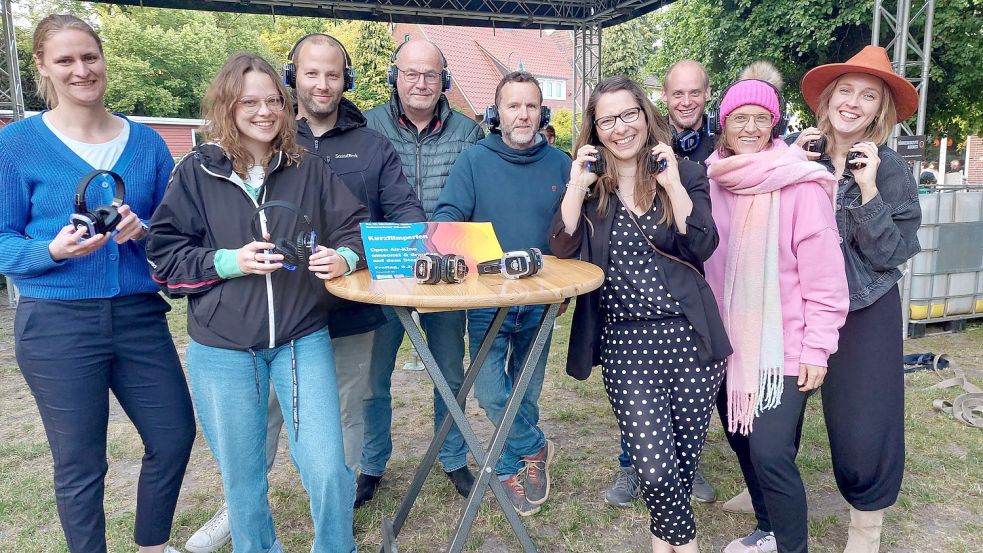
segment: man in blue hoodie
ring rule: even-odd
[[[542,93],[538,81],[529,73],[518,71],[506,75],[496,88],[495,103],[497,114],[489,123],[492,133],[461,153],[451,170],[432,217],[433,221],[462,221],[491,222],[505,251],[536,247],[549,254],[548,228],[554,209],[564,192],[571,165],[570,158],[549,144],[538,131],[549,122],[542,112]],[[549,496],[549,467],[555,448],[539,427],[539,398],[543,382],[549,346],[549,340],[523,399],[496,470],[516,511],[524,517],[536,513]],[[475,395],[491,421],[496,425],[501,422],[514,381],[530,347],[545,305],[512,307],[475,382]],[[467,313],[470,352],[475,355],[495,313],[496,309],[473,309]]]

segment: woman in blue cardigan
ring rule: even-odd
[[[160,297],[148,269],[143,242],[147,222],[163,195],[173,163],[164,141],[154,131],[105,110],[106,67],[99,37],[85,22],[71,15],[51,15],[42,20],[34,33],[33,56],[39,75],[39,92],[51,109],[0,130],[0,252],[0,269],[22,292],[15,319],[16,359],[37,404],[52,452],[57,506],[69,550],[74,553],[102,553],[107,550],[103,502],[110,389],[139,432],[145,447],[138,488],[134,537],[141,553],[177,553],[167,545],[178,494],[196,431],[186,381],[164,317],[170,306]],[[113,171],[95,175],[76,200],[78,184],[94,170]],[[69,219],[82,203],[91,215]]]

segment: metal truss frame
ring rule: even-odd
[[[919,100],[915,131],[906,122],[900,122],[895,134],[920,135],[924,133],[926,116],[927,94],[931,56],[935,0],[896,0],[893,14],[885,4],[891,3],[881,0],[875,0],[873,18],[871,45],[880,45],[882,23],[886,23],[888,30],[887,40],[884,46],[891,54],[894,71],[908,80],[915,86],[919,96]],[[923,22],[923,34],[919,45],[918,37],[911,33],[912,22]],[[919,3],[920,7],[914,9]]]
[[[572,136],[575,141],[581,126],[581,120],[591,92],[600,80],[601,52],[601,27],[596,25],[584,25],[575,30],[573,34],[574,53],[573,60],[574,69],[573,88],[573,94],[574,106],[572,119],[573,123]]]
[[[14,121],[22,119],[25,111],[14,28],[10,0],[0,0],[0,24],[2,24],[2,36],[3,46],[0,50],[0,111],[7,112],[12,112]]]

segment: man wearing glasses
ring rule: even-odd
[[[402,43],[393,54],[387,76],[393,91],[390,101],[366,112],[368,126],[389,138],[401,158],[403,171],[429,218],[451,168],[461,151],[477,142],[484,135],[477,123],[451,109],[443,93],[451,88],[451,78],[444,56],[434,44],[423,40],[413,40]],[[391,422],[392,412],[390,387],[398,349],[403,339],[404,329],[390,310],[389,321],[376,330],[369,373],[369,389],[364,405],[364,442],[356,492],[356,507],[373,498],[392,452]],[[421,314],[420,321],[438,365],[452,390],[457,393],[463,381],[465,314],[462,310],[438,313]],[[462,435],[456,425],[451,428],[439,454],[441,465],[458,492],[467,497],[475,479],[467,466],[467,449]],[[447,413],[446,406],[434,392],[435,433]]]

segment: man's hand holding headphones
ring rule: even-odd
[[[283,255],[275,253],[269,253],[274,250],[275,245],[269,242],[263,241],[252,241],[238,249],[236,257],[237,262],[240,272],[247,274],[267,275],[281,268],[282,268]],[[265,234],[264,239],[269,240],[270,236]]]
[[[323,280],[330,280],[344,275],[349,271],[348,261],[334,249],[319,245],[317,245],[317,251],[310,256],[308,260],[308,269],[314,273],[317,277]]]

